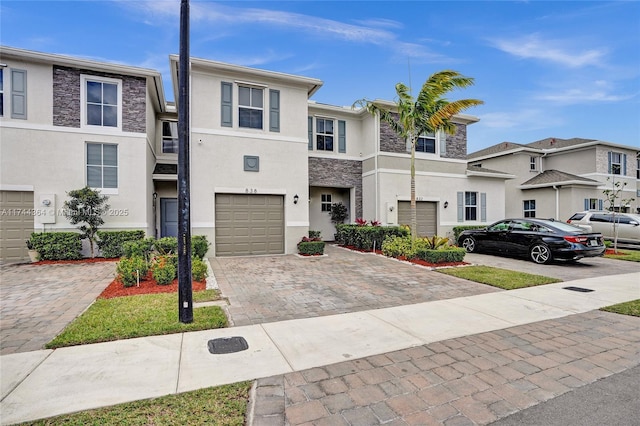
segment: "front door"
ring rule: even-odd
[[[177,237],[178,233],[178,202],[177,198],[160,198],[161,212],[161,237]]]

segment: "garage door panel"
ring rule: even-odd
[[[283,196],[277,195],[235,194],[221,194],[216,196],[215,208],[216,244],[216,254],[222,256],[252,255],[259,254],[279,254],[284,253],[284,225]]]
[[[424,237],[425,236],[430,237],[437,234],[437,203],[433,202],[428,202],[420,201],[416,203],[416,210],[418,230],[418,236]],[[410,202],[404,201],[398,202],[398,223],[402,225],[410,225],[411,221],[411,215]]]

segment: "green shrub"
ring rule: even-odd
[[[465,225],[463,226],[457,226],[453,227],[454,237],[454,241],[457,243],[459,237],[462,232],[466,230],[479,229],[485,228],[487,226],[485,225]]]
[[[324,254],[324,250],[325,244],[323,241],[303,241],[298,244],[298,250],[299,254],[304,255],[320,255]]]
[[[138,279],[144,280],[148,272],[148,263],[143,257],[137,256],[131,257],[123,257],[117,264],[116,270],[118,280],[122,282],[125,287],[130,287],[136,284]]]
[[[30,240],[32,246],[34,250],[38,251],[40,260],[62,260],[81,259],[82,241],[79,233],[72,232],[51,232],[47,233],[32,233]]]
[[[311,239],[320,239],[321,235],[321,231],[311,230],[309,230],[308,233],[308,237]]]
[[[125,242],[142,240],[145,236],[145,232],[141,230],[131,230],[127,231],[97,231],[97,235],[99,239],[97,243],[103,257],[108,258],[112,258],[121,257],[123,254],[123,245]]]
[[[192,256],[197,257],[200,261],[204,258],[209,248],[210,244],[207,239],[205,235],[196,235],[191,237],[191,242]]]
[[[466,253],[465,249],[461,248],[453,247],[443,249],[431,249],[425,248],[416,250],[416,256],[417,258],[427,262],[437,264],[437,263],[454,262],[460,262],[463,260]]]
[[[150,256],[155,242],[155,238],[149,237],[144,239],[133,241],[127,241],[122,244],[122,255],[125,257],[141,257],[148,261],[150,260]]]
[[[373,250],[375,244],[375,249],[380,249],[384,240],[388,237],[401,236],[407,235],[407,229],[397,226],[362,226],[350,224],[337,224],[335,237],[337,242],[342,245],[348,246],[352,246],[358,249],[365,250]]]
[[[207,270],[207,266],[203,260],[197,258],[193,256],[191,265],[192,273],[192,279],[196,281],[202,281],[206,278],[208,274]]]
[[[172,261],[166,256],[159,256],[154,259],[152,266],[152,275],[153,277],[159,285],[167,285],[171,284],[177,275],[177,270]]]
[[[177,254],[177,249],[178,245],[176,237],[164,237],[155,241],[154,245],[156,250],[162,255]]]

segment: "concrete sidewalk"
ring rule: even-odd
[[[640,272],[573,281],[516,290],[337,315],[223,329],[126,340],[58,349],[13,354],[0,357],[2,424],[10,424],[103,406],[246,380],[303,372],[348,361],[406,350],[427,352],[424,345],[584,313],[609,305],[640,298]],[[250,344],[248,350],[231,354],[211,355],[206,344],[211,338],[241,336]],[[635,361],[622,357],[628,368],[640,364],[640,320],[626,317],[625,333],[635,340],[625,342],[635,348]],[[254,411],[255,424],[279,424],[285,415],[285,400],[270,412],[259,404]],[[311,413],[310,406],[288,412],[286,421],[292,425],[312,421],[295,415]],[[317,420],[325,415],[330,425],[332,413],[325,407],[323,412],[315,402]],[[572,291],[564,288],[573,286],[595,291],[589,292]],[[259,392],[253,402],[260,404],[266,402]],[[611,370],[602,369],[601,376],[613,374]],[[343,415],[341,424],[359,424],[355,422],[347,423]]]

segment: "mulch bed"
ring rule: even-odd
[[[616,253],[614,249],[609,249],[609,248],[605,250],[605,254],[607,255],[624,256],[625,254],[626,253],[618,252]]]
[[[401,256],[396,259],[403,261],[406,261],[415,264],[431,268],[435,268],[450,267],[470,265],[468,262],[450,262],[432,263],[428,262],[418,259],[408,259],[403,256]],[[355,251],[366,253],[373,253],[384,256],[381,250],[376,249],[376,251],[359,249],[353,246],[340,246],[348,249]]]
[[[178,281],[176,278],[170,285],[160,285],[149,275],[147,279],[140,281],[140,286],[124,287],[123,283],[116,279],[110,283],[108,287],[98,296],[98,299],[107,299],[117,297],[146,294],[167,293],[176,293],[178,290]],[[192,281],[192,291],[202,291],[206,289],[206,281]]]

